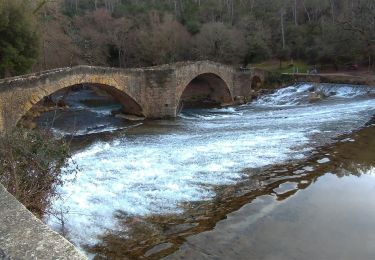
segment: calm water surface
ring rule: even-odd
[[[308,161],[297,165],[295,169],[287,167],[289,172],[297,173],[295,177],[280,183],[278,187],[255,198],[251,203],[247,203],[238,210],[227,215],[225,219],[218,222],[212,230],[195,235],[188,236],[178,251],[171,255],[166,259],[369,259],[374,259],[375,255],[375,127],[361,130],[349,140],[325,149]],[[317,162],[324,153],[330,161],[323,164]],[[307,174],[299,174],[299,169],[305,169],[312,170]]]
[[[53,215],[45,216],[46,223],[63,234],[92,258],[122,259],[127,258],[167,258],[250,259],[375,259],[374,201],[375,183],[374,175],[375,159],[374,130],[370,127],[361,130],[375,114],[375,92],[372,88],[332,85],[316,85],[330,97],[314,104],[307,101],[311,85],[301,84],[280,90],[251,104],[233,108],[184,111],[178,119],[128,123],[110,116],[110,110],[117,106],[112,103],[91,106],[80,100],[90,98],[94,94],[87,90],[68,98],[72,109],[54,116],[53,130],[60,135],[74,133],[72,167],[77,163],[79,170],[75,180],[59,188],[60,198],[55,200],[50,210],[60,213],[58,219]],[[52,111],[40,119],[40,125],[51,126]]]

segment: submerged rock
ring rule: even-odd
[[[246,103],[246,98],[243,96],[235,96],[234,101],[234,105],[241,105]]]
[[[323,100],[326,96],[323,92],[317,91],[313,92],[312,91],[309,95],[309,102],[315,102]]]
[[[315,86],[311,86],[308,90],[310,92],[315,92]]]
[[[145,117],[144,117],[133,115],[118,113],[119,114],[115,114],[116,119],[117,118],[120,118],[125,119],[131,121],[141,121],[145,120]]]
[[[149,257],[156,254],[168,249],[169,249],[175,244],[173,244],[169,242],[165,242],[167,243],[163,243],[155,246],[149,250],[144,254],[145,257]]]
[[[182,223],[184,224],[173,225],[169,226],[166,230],[165,233],[166,235],[170,235],[185,232],[183,231],[188,231],[188,230],[193,228],[199,225],[197,224],[199,223]]]
[[[229,107],[235,105],[237,105],[232,102],[229,103],[224,103],[220,104],[220,107]]]
[[[11,258],[10,257],[8,258],[4,252],[3,252],[1,248],[0,249],[0,259],[8,260],[9,259],[10,260]]]

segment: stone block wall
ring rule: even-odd
[[[197,62],[183,62],[152,67],[135,69],[122,69],[86,66],[79,66],[71,68],[65,68],[0,80],[0,132],[7,128],[15,126],[22,116],[34,105],[45,97],[59,90],[79,84],[93,84],[97,85],[118,97],[119,101],[128,106],[128,113],[143,115],[148,118],[164,118],[176,116],[182,94],[191,81],[204,74],[207,79],[213,79],[217,78],[224,82],[230,94],[231,100],[227,100],[229,105],[235,96],[248,96],[252,74],[259,74],[259,71],[253,71],[241,72],[230,66],[209,61],[199,61]],[[211,85],[215,86],[218,81],[212,80]]]

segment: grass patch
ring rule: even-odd
[[[254,67],[272,72],[285,73],[292,73],[297,71],[300,73],[306,73],[307,71],[311,66],[310,66],[305,62],[300,60],[288,61],[283,61],[281,64],[281,69],[280,66],[280,62],[277,60],[269,60],[260,63],[252,64],[251,63],[250,67]]]

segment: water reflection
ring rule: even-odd
[[[375,240],[375,221],[374,178],[366,175],[361,178],[349,175],[339,180],[336,175],[327,174],[319,179],[314,185],[281,203],[276,201],[274,197],[267,195],[260,196],[252,203],[246,205],[239,210],[228,215],[226,220],[219,222],[212,231],[190,236],[177,252],[171,255],[165,259],[304,259],[373,259],[375,252],[374,244]]]
[[[168,259],[211,259],[216,257],[222,259],[249,259],[249,255],[255,259],[337,259],[341,257],[345,259],[372,259],[367,257],[375,254],[375,248],[363,248],[361,243],[349,243],[359,238],[360,232],[354,232],[359,224],[367,231],[362,236],[374,235],[375,217],[374,204],[375,186],[375,127],[368,127],[350,136],[342,136],[335,145],[323,148],[304,162],[274,166],[256,171],[247,169],[248,180],[234,186],[218,187],[216,200],[198,203],[184,203],[184,215],[153,216],[144,218],[118,216],[126,229],[123,234],[111,234],[103,237],[101,244],[85,249],[97,255],[95,259],[100,259],[101,255],[110,258],[135,258],[144,257],[155,259],[169,255]],[[336,249],[344,247],[349,250]]]
[[[373,259],[375,252],[375,145],[375,128],[363,129],[348,140],[322,150],[308,162],[288,169],[300,173],[303,177],[289,178],[280,182],[277,188],[271,192],[262,194],[251,203],[234,212],[227,215],[225,220],[219,221],[212,231],[189,236],[176,253],[171,255],[166,259],[210,259],[214,258],[227,259]],[[324,164],[315,163],[323,156],[328,156],[331,161]],[[303,169],[313,170],[310,173],[302,173]],[[296,192],[306,188],[304,192]]]

